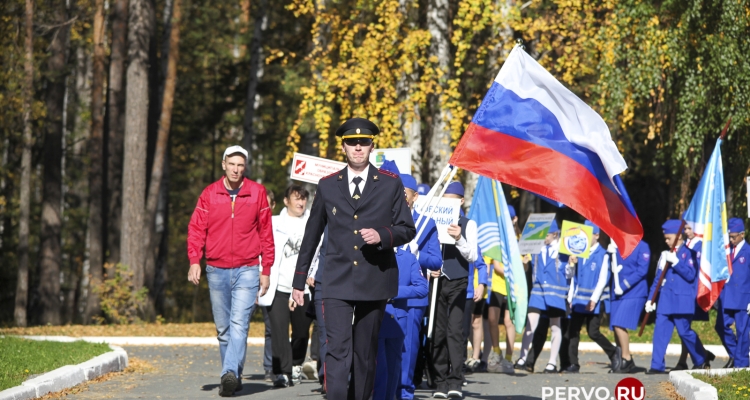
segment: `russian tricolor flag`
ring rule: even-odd
[[[592,109],[559,82],[520,47],[516,46],[511,52],[454,152],[449,164],[522,188],[565,204],[596,224],[614,240],[625,258],[635,248],[643,235],[643,229],[619,176],[627,167],[615,144],[603,119]]]

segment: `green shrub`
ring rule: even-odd
[[[105,317],[98,316],[94,317],[95,322],[101,324],[105,322],[124,325],[143,322],[139,315],[142,315],[148,302],[147,295],[148,292],[146,288],[135,290],[133,279],[134,273],[126,266],[118,263],[114,268],[115,276],[104,280],[99,286],[94,289],[100,295],[100,304]]]

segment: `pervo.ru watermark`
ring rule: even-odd
[[[630,377],[622,379],[615,387],[613,392],[607,387],[542,387],[542,400],[641,400],[645,399],[646,392],[643,384],[637,378]]]

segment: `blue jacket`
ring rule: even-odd
[[[532,258],[532,279],[533,285],[528,307],[533,307],[544,309],[548,306],[564,310],[566,310],[566,300],[569,287],[569,283],[565,275],[565,267],[569,257],[563,254],[558,254],[557,248],[560,242],[555,241],[550,247],[552,257],[546,257],[547,246],[543,246],[540,254],[535,254]],[[545,256],[541,255],[545,252]]]
[[[726,309],[735,310],[741,310],[744,312],[750,302],[750,247],[747,242],[742,241],[739,250],[735,253],[733,248],[732,269],[732,273],[729,279],[725,285],[720,295],[722,307]]]
[[[678,263],[669,268],[665,275],[664,284],[660,290],[659,296],[657,300],[657,314],[668,315],[683,314],[694,315],[696,303],[698,273],[699,271],[696,254],[683,244],[677,251]],[[648,298],[651,299],[656,288],[661,271],[657,270],[656,277],[652,283]]]
[[[600,274],[604,268],[607,281],[609,278],[609,256],[604,248],[597,246],[590,254],[587,259],[579,258],[577,265],[576,272],[571,284],[574,290],[571,305],[574,312],[588,314],[592,313],[587,310],[588,303],[592,300],[592,296],[599,281]],[[599,314],[604,292],[603,290],[596,300],[596,305],[593,314]]]
[[[392,303],[386,305],[386,315],[384,319],[383,325],[386,325],[386,319],[396,319],[401,328],[406,327],[406,318],[408,314],[409,301],[418,299],[428,301],[428,282],[422,271],[416,258],[411,252],[404,250],[399,247],[396,253],[396,257],[399,271],[399,283],[397,296],[393,298]],[[391,326],[392,330],[396,326]]]
[[[619,249],[616,254],[617,258],[617,263],[623,267],[618,275],[620,288],[623,290],[623,295],[613,295],[614,300],[637,298],[646,298],[648,291],[648,286],[646,278],[648,273],[651,256],[650,250],[648,244],[641,240],[628,258],[623,259]],[[614,293],[615,284],[612,282],[610,287]],[[613,273],[612,277],[613,281],[615,277]]]
[[[474,295],[474,271],[476,268],[478,277],[479,284],[484,284],[486,289],[488,286],[488,274],[487,269],[488,267],[483,258],[481,250],[478,245],[477,248],[478,256],[477,260],[469,265],[468,285],[467,290],[467,299],[472,299]]]
[[[432,218],[425,218],[416,228],[418,234],[422,225],[426,224],[424,231],[417,239],[418,253],[418,260],[420,265],[423,269],[438,270],[442,267],[443,262],[442,257],[436,224]],[[413,210],[412,214],[415,224],[419,217],[419,214]]]

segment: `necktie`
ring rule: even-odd
[[[352,197],[355,201],[359,200],[361,196],[361,192],[359,187],[359,183],[361,183],[363,179],[361,177],[357,176],[352,179],[352,181],[355,185],[354,193]]]

